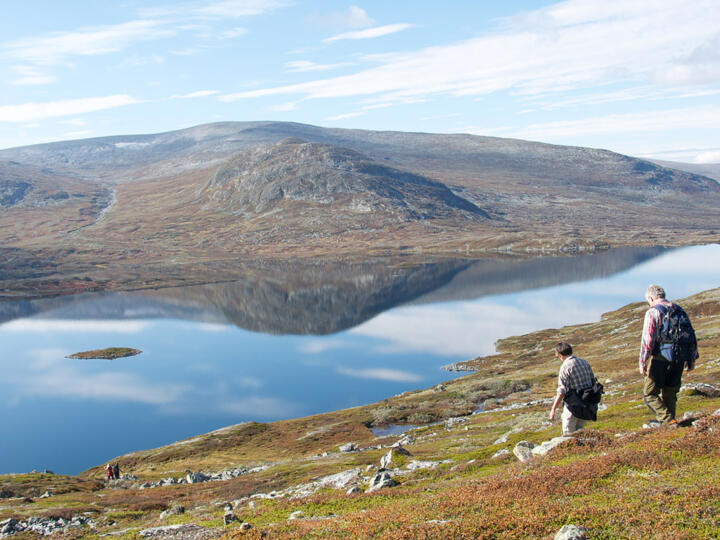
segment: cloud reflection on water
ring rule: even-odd
[[[409,372],[393,369],[381,368],[356,369],[344,367],[335,368],[337,373],[357,378],[372,379],[385,381],[402,382],[418,382],[422,380],[421,376]]]
[[[0,325],[0,332],[37,333],[139,333],[147,329],[153,323],[142,320],[78,320],[68,319],[64,320],[36,319],[27,318],[25,319],[17,319]]]

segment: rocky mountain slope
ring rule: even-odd
[[[478,256],[492,252],[548,253],[636,245],[685,245],[719,240],[720,184],[713,179],[602,150],[561,146],[489,137],[333,129],[283,122],[226,122],[155,135],[108,137],[1,150],[0,157],[6,164],[0,196],[14,206],[0,209],[0,249],[12,254],[14,263],[0,268],[0,289],[24,288],[58,292],[110,286],[122,288],[193,282],[202,275],[211,282],[222,276],[210,269],[230,260],[320,256],[358,259],[382,255],[436,254]],[[29,177],[56,182],[50,191],[27,187]],[[37,275],[39,280],[21,284],[9,276]],[[31,213],[18,201],[33,199]]]
[[[637,347],[646,305],[637,302],[603,315],[600,321],[504,339],[498,345],[499,354],[467,362],[475,372],[431,388],[407,392],[371,405],[282,422],[237,424],[156,449],[135,452],[117,458],[123,478],[104,483],[104,464],[75,477],[38,473],[0,476],[0,534],[21,538],[32,527],[75,538],[109,534],[122,537],[203,538],[549,538],[568,523],[583,528],[588,538],[716,538],[720,533],[717,505],[720,489],[720,288],[679,300],[693,320],[700,344],[700,360],[695,370],[685,374],[678,405],[680,425],[677,429],[643,429],[650,416],[641,398],[641,380],[637,373]],[[560,423],[546,420],[560,367],[551,350],[557,340],[571,341],[579,355],[587,359],[606,388],[598,420],[571,438],[558,438]],[[390,425],[395,431],[376,431]]]

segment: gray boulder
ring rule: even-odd
[[[533,456],[532,451],[535,447],[534,443],[522,440],[518,443],[513,450],[513,454],[523,463],[527,463],[531,460]]]
[[[186,477],[186,481],[190,484],[206,482],[211,478],[200,472],[195,472],[193,473],[188,473]]]
[[[229,513],[225,513],[223,520],[224,524],[228,525],[233,522],[238,521],[238,518],[231,512],[227,512]]]
[[[181,505],[175,504],[161,513],[159,518],[163,519],[169,516],[174,515],[179,515],[185,513],[185,508]]]
[[[399,456],[411,456],[411,453],[400,445],[398,445],[393,447],[381,458],[380,465],[381,468],[390,468]]]
[[[358,445],[354,442],[350,442],[345,444],[344,444],[339,447],[339,451],[345,453],[352,452],[358,450]]]
[[[565,525],[558,531],[554,537],[554,540],[587,540],[586,532],[587,532],[585,528],[574,525]]]
[[[385,470],[376,474],[371,481],[370,487],[366,491],[366,493],[370,493],[381,489],[387,487],[393,487],[397,484]]]
[[[564,442],[572,439],[572,437],[560,436],[561,437],[556,437],[548,441],[545,441],[531,449],[532,455],[541,456],[545,456],[553,449]]]

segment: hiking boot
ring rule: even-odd
[[[667,422],[666,426],[669,428],[678,428],[679,426],[679,425],[675,419],[671,419],[671,420]]]

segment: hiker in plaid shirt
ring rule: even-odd
[[[671,343],[656,347],[660,339],[663,315],[657,306],[663,306],[666,310],[674,304],[667,300],[665,291],[660,285],[650,285],[646,291],[645,297],[650,307],[645,314],[638,365],[640,373],[644,378],[643,395],[644,402],[655,415],[658,423],[670,425],[676,425],[675,416],[676,412],[677,394],[680,388],[684,364],[673,363],[673,347]],[[692,370],[699,355],[696,348],[687,364],[687,371]]]
[[[594,386],[595,377],[590,366],[584,359],[573,356],[571,345],[565,342],[558,342],[555,348],[555,356],[563,362],[559,371],[557,393],[549,415],[550,421],[554,420],[556,410],[569,390],[580,390]],[[566,405],[564,405],[562,415],[562,435],[568,435],[584,427],[586,421],[573,415]]]

